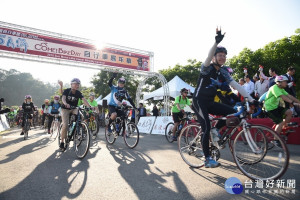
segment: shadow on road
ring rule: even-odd
[[[73,151],[66,152],[62,153],[57,150],[43,162],[36,167],[27,177],[14,187],[0,194],[0,199],[12,199],[16,200],[21,199],[60,199],[64,198],[71,199],[76,199],[82,192],[86,186],[88,175],[88,170],[90,166],[89,160],[94,158],[100,149],[96,149],[94,152],[89,152],[85,158],[81,160],[76,159]],[[35,146],[39,146],[40,144],[35,143]],[[34,148],[30,146],[28,150]],[[46,141],[43,138],[42,141]]]
[[[115,146],[106,145],[108,150],[115,160],[120,165],[118,169],[119,172],[124,179],[132,188],[139,199],[162,199],[163,196],[167,199],[193,199],[192,195],[189,192],[185,185],[179,177],[177,172],[172,171],[170,172],[164,172],[158,168],[154,167],[154,161],[146,154],[135,150],[131,150],[127,148],[123,149]],[[171,190],[164,185],[167,181],[166,179],[173,179],[173,182],[176,187],[176,191]],[[152,188],[152,191],[146,191],[150,188]],[[150,165],[153,165],[152,169]],[[147,187],[144,186],[147,185]]]

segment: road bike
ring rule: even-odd
[[[275,180],[280,178],[284,174],[288,167],[289,163],[289,152],[285,142],[276,132],[267,126],[251,124],[246,121],[250,111],[248,101],[240,105],[237,113],[223,117],[217,117],[210,115],[211,124],[213,128],[218,120],[226,120],[226,126],[221,129],[223,133],[219,141],[215,141],[211,132],[210,137],[210,154],[214,160],[218,160],[221,157],[220,150],[224,148],[227,141],[235,163],[240,171],[249,178],[255,180],[261,180],[265,181],[269,179]],[[200,125],[190,124],[183,128],[179,137],[178,144],[180,154],[182,158],[189,166],[197,168],[203,167],[205,158],[204,157],[201,140],[203,133]],[[268,147],[273,146],[274,141],[278,141],[281,147],[275,146],[271,149]],[[189,133],[192,128],[197,131],[197,135],[195,136]]]
[[[131,108],[129,105],[128,107],[126,103],[123,103],[121,106],[116,108],[117,109],[117,113],[123,113],[119,116],[117,116],[117,118],[111,123],[109,127],[108,128],[108,123],[105,129],[105,136],[106,140],[109,144],[113,144],[116,140],[117,137],[121,135],[124,139],[124,141],[127,146],[132,149],[136,147],[139,141],[139,131],[137,126],[133,123],[128,120],[128,116]],[[108,119],[106,121],[108,122],[110,115],[106,115]]]
[[[188,112],[184,114],[185,117],[181,119],[180,118],[180,122],[178,126],[177,127],[175,135],[177,139],[178,137],[179,136],[182,129],[184,127],[188,124],[190,124],[192,120],[192,114],[189,112]],[[172,143],[174,141],[173,138],[173,134],[174,122],[171,122],[167,124],[165,131],[165,136],[168,142]]]
[[[69,109],[74,109],[78,108],[78,112],[77,115],[71,114],[69,118],[68,128],[67,137],[64,142],[65,144],[64,150],[65,149],[66,151],[69,147],[71,141],[73,141],[73,146],[76,156],[81,159],[85,157],[87,155],[90,145],[90,135],[89,131],[88,126],[83,120],[82,115],[83,117],[83,109],[79,107],[72,107]],[[60,147],[61,141],[62,143],[61,137],[62,123],[59,130],[58,144]]]

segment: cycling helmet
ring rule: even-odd
[[[286,76],[280,75],[281,76],[276,76],[275,81],[276,82],[288,81],[288,78]]]
[[[74,78],[71,80],[71,84],[74,83],[80,84],[81,82],[78,78]]]
[[[227,56],[227,51],[225,47],[219,46],[217,46],[214,56],[215,55],[218,53],[222,52],[226,54]]]
[[[188,93],[188,89],[184,88],[182,88],[180,92],[181,93],[185,92],[186,90]]]
[[[121,77],[120,79],[119,77],[118,83],[122,83],[125,84],[126,82],[125,78]]]
[[[32,98],[31,95],[27,95],[26,94],[25,99],[31,99]]]
[[[91,96],[95,96],[95,94],[96,93],[92,92],[88,95]]]
[[[49,103],[49,99],[45,99],[44,102],[45,103]]]
[[[54,98],[54,100],[59,100],[60,98],[60,96],[59,95],[55,95]]]

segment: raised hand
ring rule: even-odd
[[[222,36],[221,31],[221,27],[219,30],[217,26],[216,31],[217,36],[216,34],[215,39],[215,40],[218,45],[223,39],[225,34],[225,32]]]

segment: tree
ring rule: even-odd
[[[299,28],[295,30],[296,35],[297,34],[300,34],[300,28]]]

